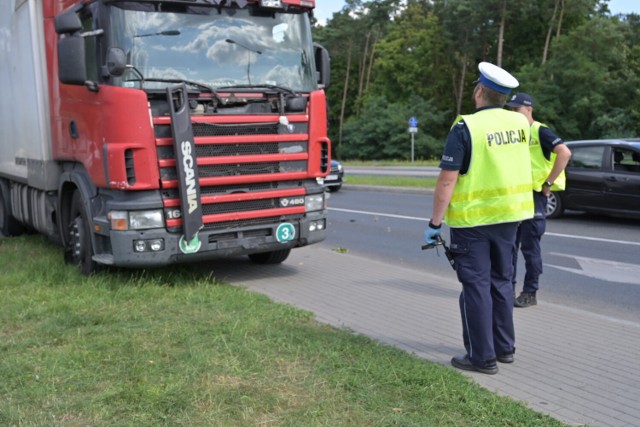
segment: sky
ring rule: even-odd
[[[316,6],[314,14],[320,23],[324,23],[333,16],[333,12],[339,12],[345,4],[344,0],[316,0]],[[626,14],[634,12],[640,14],[640,1],[636,0],[609,0],[609,8],[614,15],[621,13]]]
[[[329,20],[335,12],[339,12],[345,4],[344,0],[316,0],[316,6],[314,11],[314,15],[319,22],[324,24],[328,18]]]

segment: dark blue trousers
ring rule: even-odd
[[[497,355],[515,352],[515,333],[513,319],[513,308],[514,300],[512,284],[514,245],[518,223],[507,223],[467,228],[451,228],[451,248],[457,267],[457,275],[463,289],[459,299],[462,324],[464,346],[472,363],[481,366],[494,362]]]
[[[523,286],[523,292],[537,292],[539,288],[539,277],[543,272],[543,265],[540,242],[546,228],[546,212],[547,198],[540,192],[533,192],[535,211],[534,218],[522,222],[518,229],[516,237],[516,246],[513,258],[513,273],[512,282],[515,291],[516,279],[516,273],[518,257],[518,252],[521,250],[525,261],[525,274]]]

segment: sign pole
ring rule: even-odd
[[[413,164],[414,160],[414,137],[415,133],[413,132],[411,132],[411,161]]]
[[[411,163],[415,162],[414,161],[414,144],[415,146],[414,138],[415,132],[416,134],[418,130],[417,125],[418,127],[418,121],[416,117],[411,117],[409,120],[409,132],[411,135]]]

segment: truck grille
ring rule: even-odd
[[[203,214],[206,215],[235,212],[241,212],[257,210],[273,209],[280,207],[278,199],[269,198],[271,199],[262,199],[239,202],[235,202],[211,204],[203,206]]]
[[[305,141],[289,142],[241,143],[225,143],[201,145],[196,145],[196,156],[200,158],[207,157],[224,157],[248,155],[279,154],[283,154],[304,153],[308,152],[308,143]],[[159,159],[171,159],[175,158],[173,146],[157,146]]]
[[[193,123],[192,126],[195,137],[216,136],[227,136],[250,135],[274,135],[278,134],[278,123],[267,123],[245,124],[225,124],[203,123]]]
[[[199,122],[192,122],[196,146],[195,155],[199,163],[198,168],[205,231],[224,230],[265,225],[287,219],[292,220],[304,216],[304,206],[299,205],[285,209],[281,204],[281,198],[295,196],[305,196],[304,182],[308,177],[309,148],[308,141],[308,124],[304,122],[294,123],[284,134],[275,116],[273,123],[252,123],[224,124],[203,122],[203,117],[198,117]],[[169,120],[166,116],[154,118],[155,132],[163,200],[167,208],[172,210],[172,218],[176,218],[175,212],[180,205],[174,149]],[[229,214],[246,213],[248,218],[229,221]],[[179,222],[169,220],[168,227],[173,231],[180,229]],[[242,197],[232,196],[240,193]]]
[[[293,162],[263,163],[254,163],[231,165],[199,166],[199,174],[201,178],[239,176],[265,174],[274,174],[288,172],[304,172],[306,169],[306,162],[300,161]],[[161,178],[164,180],[177,180],[177,174],[175,168],[161,168]]]
[[[277,135],[279,132],[279,123],[261,123],[239,124],[222,124],[199,122],[193,122],[192,127],[195,137],[256,135]],[[155,136],[158,138],[171,138],[171,129],[169,124],[155,124]],[[307,123],[296,122],[291,124],[293,130],[291,134],[304,134],[308,133],[308,127]]]

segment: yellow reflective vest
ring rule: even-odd
[[[539,192],[542,190],[542,186],[552,169],[557,155],[552,152],[549,160],[545,158],[540,142],[539,133],[540,127],[546,127],[546,125],[536,121],[535,120],[531,126],[531,131],[530,152],[532,164],[533,190]],[[554,191],[561,191],[565,189],[566,185],[566,177],[564,171],[563,171],[554,182],[554,185],[550,188]]]
[[[490,108],[468,115],[460,116],[456,122],[463,120],[467,126],[471,137],[471,159],[467,173],[459,176],[444,221],[451,227],[468,227],[521,221],[533,217],[534,213],[532,174],[529,150],[530,126],[524,115],[499,108]]]

